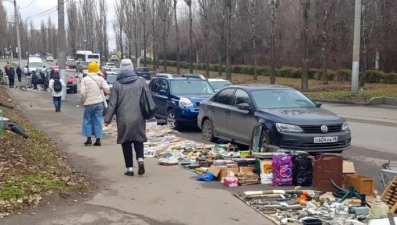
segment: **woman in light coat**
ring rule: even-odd
[[[81,100],[84,105],[84,113],[82,129],[82,135],[87,138],[86,142],[83,144],[87,146],[92,144],[91,136],[94,132],[96,139],[96,143],[95,141],[94,146],[101,146],[101,138],[103,137],[102,120],[105,99],[104,94],[110,94],[110,88],[106,81],[100,76],[98,76],[99,67],[96,62],[91,62],[88,66],[88,72],[87,76],[82,79],[81,84],[80,92],[81,96]]]
[[[114,115],[117,117],[117,130],[118,134],[117,139],[117,144],[121,144],[124,156],[125,163],[127,170],[124,175],[130,176],[134,176],[133,165],[133,160],[132,145],[134,145],[134,149],[136,154],[136,158],[138,162],[138,175],[142,175],[145,173],[144,162],[144,145],[143,143],[147,141],[146,132],[146,122],[142,114],[140,104],[140,100],[143,88],[147,87],[147,83],[137,76],[134,71],[128,70],[124,70],[118,75],[117,80],[113,85],[110,96],[107,112],[104,118],[105,126],[106,126],[111,122]]]

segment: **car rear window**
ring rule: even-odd
[[[231,85],[233,84],[229,81],[209,81],[212,87],[216,90],[218,90]]]
[[[267,90],[258,90],[252,91],[252,97],[258,108],[266,109],[279,108],[312,108],[316,107],[314,103],[299,91],[291,89],[271,89]]]

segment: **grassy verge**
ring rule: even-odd
[[[364,90],[360,90],[358,95],[352,96],[350,93],[350,82],[334,81],[329,81],[328,85],[322,84],[322,81],[316,80],[309,80],[309,90],[305,94],[312,98],[321,99],[326,99],[350,101],[365,102],[374,97],[397,97],[396,84],[382,84],[380,83],[366,84]],[[252,75],[232,73],[232,82],[236,84],[259,83],[269,83],[270,81],[268,76],[258,76],[258,80],[254,80]],[[295,78],[276,77],[276,84],[289,86],[298,89],[300,89],[301,79]],[[167,71],[170,73],[176,73],[176,67],[167,67]],[[210,78],[219,77],[217,72],[210,71]],[[194,73],[205,74],[205,70],[194,70]],[[181,73],[188,73],[190,70],[181,68]],[[159,67],[158,72],[162,70],[162,67]],[[225,78],[225,73],[223,73],[223,78]]]
[[[66,158],[59,154],[57,147],[47,136],[33,125],[29,121],[21,111],[15,107],[11,109],[0,107],[5,117],[17,122],[26,132],[30,138],[25,139],[9,131],[0,131],[0,213],[11,213],[29,207],[33,207],[39,204],[41,199],[55,191],[60,190],[65,191],[83,191],[88,187],[88,183],[85,177],[72,169],[66,160]],[[16,105],[10,99],[4,87],[0,87],[0,102],[7,105]]]

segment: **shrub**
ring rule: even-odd
[[[351,81],[351,77],[352,71],[349,69],[338,69],[340,70],[336,70],[335,73],[336,73],[334,79],[332,80],[337,81],[341,81],[345,82],[347,81]]]

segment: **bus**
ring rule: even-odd
[[[100,67],[100,54],[96,54],[91,51],[86,51],[80,50],[76,52],[76,60],[87,62],[97,62]]]

